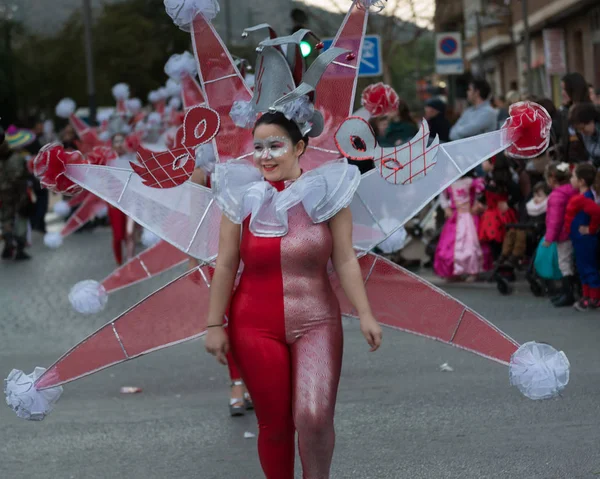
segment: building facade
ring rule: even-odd
[[[442,31],[451,27],[462,28],[465,44],[464,52],[467,67],[473,75],[481,75],[482,69],[496,94],[504,94],[509,90],[512,82],[517,82],[520,92],[553,98],[556,104],[560,102],[560,80],[567,72],[580,72],[593,86],[600,87],[600,2],[596,0],[511,0],[507,3],[503,0],[438,0],[437,4],[440,14],[436,14],[436,31]],[[525,26],[523,19],[524,3],[527,10],[528,29],[530,36],[531,72],[533,83],[532,92],[527,92],[527,68],[524,38]]]

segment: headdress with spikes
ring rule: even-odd
[[[274,30],[266,23],[245,30],[243,36],[247,37],[249,33],[269,29],[269,38],[260,42],[257,49],[258,55],[255,70],[255,85],[253,97],[250,101],[236,101],[230,113],[233,120],[237,126],[247,128],[252,126],[259,114],[269,112],[281,112],[290,120],[295,122],[303,135],[315,137],[322,133],[324,126],[323,114],[314,108],[315,92],[317,84],[330,64],[343,54],[349,52],[343,49],[334,47],[321,54],[305,73],[302,57],[295,50],[308,35],[315,36],[310,30],[302,29],[289,36],[277,37]],[[282,46],[287,46],[285,55]]]

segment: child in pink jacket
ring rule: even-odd
[[[575,301],[573,292],[574,288],[573,248],[569,236],[569,232],[564,230],[564,223],[566,208],[569,201],[577,192],[570,184],[571,172],[568,163],[550,164],[546,172],[547,182],[552,191],[548,199],[546,219],[546,229],[545,240],[542,247],[547,247],[553,243],[557,243],[559,268],[563,276],[562,281],[562,288],[560,294],[552,298],[552,302],[556,307],[571,306]]]

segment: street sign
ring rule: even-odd
[[[464,64],[462,48],[462,37],[460,32],[436,33],[436,73],[443,75],[455,75],[464,73]]]
[[[379,35],[370,35],[364,37],[359,73],[359,77],[378,76],[382,75],[382,63],[381,40]],[[333,39],[323,39],[324,51],[331,47]]]

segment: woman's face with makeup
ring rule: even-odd
[[[254,132],[254,160],[257,167],[265,179],[272,182],[290,180],[298,178],[301,172],[298,160],[304,149],[304,142],[300,141],[297,145],[293,145],[291,139],[285,129],[277,125],[272,125],[262,124],[257,126]]]

